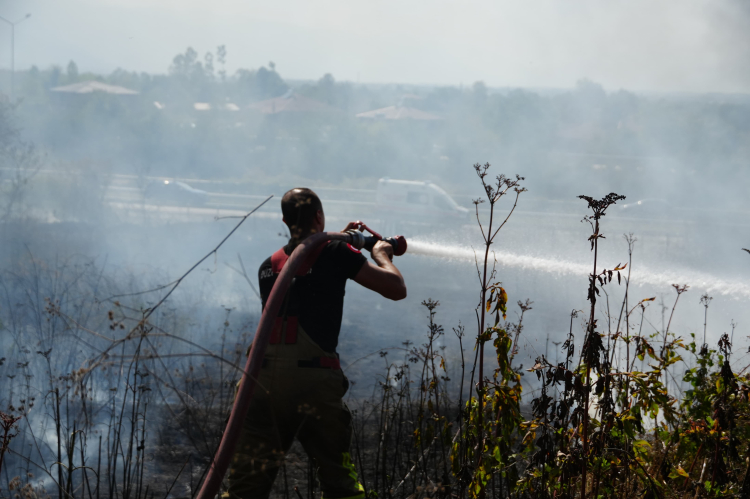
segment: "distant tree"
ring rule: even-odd
[[[473,84],[472,89],[472,95],[473,101],[476,106],[483,106],[486,102],[488,94],[486,84],[482,81],[478,81]]]
[[[75,62],[72,59],[67,66],[67,82],[74,83],[78,81],[79,71],[78,73],[78,68]]]
[[[152,78],[150,74],[144,72],[140,73],[127,71],[121,68],[117,68],[106,78],[107,82],[117,85],[136,90],[141,91],[141,92],[148,87],[148,85]]]
[[[244,69],[238,70],[235,76],[239,93],[240,96],[253,101],[262,100],[283,95],[288,89],[287,85],[276,71],[272,69],[270,70],[265,67],[261,67],[256,71]]]
[[[226,69],[225,71],[226,56],[227,52],[226,51],[225,45],[221,45],[217,47],[217,62],[222,66],[218,73],[223,83],[226,81]]]
[[[275,70],[275,65],[272,66],[270,71],[263,67],[259,68],[256,74],[257,86],[261,98],[268,98],[282,95],[288,90],[288,86],[283,81]]]
[[[173,58],[173,62],[169,69],[169,75],[176,79],[181,89],[182,98],[193,101],[197,100],[204,101],[210,100],[213,96],[213,88],[212,84],[213,74],[213,55],[209,53],[205,58],[206,66],[198,60],[198,53],[191,47],[188,48],[184,54],[179,54]]]
[[[191,47],[187,47],[185,54],[179,54],[173,58],[173,62],[169,69],[169,73],[172,75],[190,79],[194,76],[196,72],[203,72],[202,64],[197,59],[199,54]]]
[[[601,99],[606,97],[606,93],[602,85],[586,78],[577,81],[576,86],[575,92],[578,94],[583,95],[589,98],[596,99]]]
[[[580,140],[588,140],[595,136],[600,135],[600,130],[604,125],[603,121],[605,115],[608,98],[607,94],[602,85],[587,79],[581,79],[576,84],[575,88],[571,91],[556,95],[550,99],[555,104],[548,108],[557,110],[558,115],[554,118],[555,126],[563,138],[577,140],[576,144],[569,144],[565,147],[573,147],[578,148],[583,146]]]
[[[587,121],[598,119],[600,113],[606,104],[607,95],[602,85],[587,79],[582,79],[577,82],[575,90],[572,94],[573,100],[577,110],[581,114],[580,119]]]
[[[41,167],[41,159],[33,145],[25,142],[21,139],[19,129],[15,123],[14,106],[0,102],[0,222],[6,222],[22,212],[25,196],[28,189],[30,180],[34,177]]]
[[[346,109],[348,108],[351,97],[351,89],[349,84],[345,84],[337,83],[335,79],[330,73],[327,73],[317,81],[315,85],[307,85],[301,89],[301,93],[309,97],[326,103],[330,105]]]
[[[318,82],[318,94],[320,99],[325,102],[329,104],[334,105],[336,100],[336,82],[334,78],[330,73],[326,73]]]
[[[214,58],[213,54],[211,52],[207,52],[204,57],[204,65],[205,71],[207,74],[212,76],[214,72],[214,66],[213,62]]]
[[[41,72],[37,66],[32,66],[25,74],[22,79],[22,83],[21,87],[23,92],[23,100],[36,103],[46,102],[49,97],[48,92],[45,91],[45,81],[46,75]]]
[[[54,87],[60,85],[60,81],[62,72],[59,66],[53,66],[49,72],[48,87]]]

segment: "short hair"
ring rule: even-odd
[[[315,192],[308,188],[295,188],[286,192],[281,200],[281,207],[284,220],[290,231],[290,235],[292,239],[298,239],[312,231],[314,221],[318,211],[323,209],[320,199]]]

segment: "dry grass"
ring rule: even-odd
[[[716,348],[683,339],[669,328],[647,336],[641,331],[651,299],[632,299],[629,286],[630,264],[604,268],[597,260],[605,210],[621,198],[613,194],[599,200],[584,196],[590,210],[592,262],[588,293],[589,313],[572,313],[560,363],[540,356],[529,371],[536,377],[535,390],[525,395],[516,356],[531,302],[519,302],[519,322],[507,322],[508,293],[499,283],[490,248],[518,202],[523,179],[500,177],[488,184],[488,165],[476,167],[489,207],[489,220],[476,215],[487,246],[476,262],[481,294],[475,335],[459,327],[447,333],[437,321],[438,302],[425,300],[428,319],[423,344],[404,343],[401,350],[381,352],[383,368],[372,398],[350,400],[355,428],[352,454],[369,497],[515,497],[749,497],[747,462],[750,438],[750,380],[745,370],[733,373],[731,336],[725,335]],[[50,266],[29,256],[23,264],[3,274],[3,358],[0,362],[3,410],[0,470],[0,498],[139,499],[194,497],[219,440],[255,317],[235,320],[233,311],[203,321],[221,325],[203,329],[201,336],[217,339],[211,345],[190,341],[197,318],[177,309],[149,307],[141,292],[128,292],[89,261],[73,260]],[[314,468],[297,444],[287,456],[273,493],[278,497],[318,497]],[[616,285],[624,293],[619,312],[610,314],[598,301]],[[455,335],[460,353],[448,356],[437,340]],[[515,194],[515,202],[504,216],[495,212],[504,194]],[[673,316],[686,285],[675,285]],[[586,334],[580,339],[573,331],[580,320]],[[631,258],[637,240],[626,237]],[[710,296],[701,300],[707,316]]]

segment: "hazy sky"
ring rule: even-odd
[[[359,0],[210,0],[0,0],[0,16],[16,21],[28,12],[33,15],[16,28],[16,67],[64,65],[73,58],[81,71],[108,72],[116,68],[165,73],[174,55],[192,45],[201,55],[223,43],[228,49],[228,69],[259,66],[273,60],[284,78],[314,79],[331,72],[338,80],[456,85],[482,80],[490,86],[568,87],[584,76],[601,83],[608,89],[750,92],[750,0],[543,0],[527,1]],[[0,67],[10,66],[10,28],[0,22]]]

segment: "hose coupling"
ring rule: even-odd
[[[359,250],[363,249],[365,245],[365,237],[362,232],[353,229],[345,232],[350,238],[349,244],[355,248]]]

